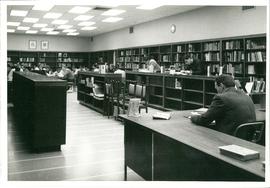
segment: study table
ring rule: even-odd
[[[127,178],[127,167],[129,167],[146,180],[171,181],[260,181],[264,181],[265,175],[262,164],[265,159],[265,147],[204,127],[193,124],[187,117],[191,111],[173,111],[171,119],[167,120],[153,120],[151,113],[140,117],[129,117],[126,115],[119,115],[124,120],[125,166],[125,181]],[[234,144],[260,152],[260,158],[244,162],[220,154],[218,146]],[[262,112],[258,112],[260,117],[263,117]]]

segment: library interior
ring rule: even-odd
[[[33,3],[22,5],[6,4],[7,52],[7,154],[7,181],[173,181],[266,182],[266,171],[269,171],[266,146],[268,141],[267,100],[269,93],[266,89],[268,77],[267,70],[267,16],[268,5],[243,6],[221,5],[163,5],[153,6],[149,4],[120,5],[102,4],[62,5]]]

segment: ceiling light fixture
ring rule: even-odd
[[[15,32],[15,29],[7,29],[7,32],[11,33]]]
[[[97,28],[98,27],[85,27],[81,28],[81,30],[93,30]]]
[[[61,25],[56,28],[58,29],[69,29],[73,27],[73,25]]]
[[[52,31],[55,29],[53,28],[43,28],[39,31],[46,31],[44,32]]]
[[[57,13],[49,12],[51,13],[46,13],[43,17],[43,18],[50,19],[56,19],[62,16],[62,14],[61,13]]]
[[[35,34],[39,31],[35,30],[29,30],[25,32],[28,34]]]
[[[19,26],[20,24],[20,22],[7,22],[7,25],[10,26]]]
[[[55,20],[50,23],[55,24],[56,24],[60,25],[65,24],[69,21],[67,20]]]
[[[18,25],[17,30],[29,30],[31,28],[29,27],[19,26]]]
[[[80,26],[90,26],[95,24],[95,22],[81,22],[77,25]]]
[[[102,14],[102,15],[107,16],[114,16],[119,15],[127,11],[125,10],[116,9],[113,9],[106,11],[103,13]]]
[[[53,4],[44,3],[42,4],[36,4],[32,9],[32,10],[47,11],[51,10],[54,6]]]
[[[78,14],[83,14],[87,12],[93,8],[89,7],[86,7],[76,6],[74,7],[67,12],[71,13]]]
[[[18,10],[11,10],[10,15],[11,16],[16,16],[23,17],[27,15],[28,11]]]
[[[155,4],[157,5],[153,4],[143,4],[143,5],[136,7],[136,9],[151,10],[161,7],[162,5]]]
[[[116,17],[109,17],[101,21],[104,22],[109,22],[110,23],[117,22],[123,19],[124,18]]]
[[[75,29],[66,29],[61,32],[72,33],[78,31]]]
[[[72,33],[67,33],[67,35],[75,36],[80,34],[78,33],[74,33],[70,32]]]
[[[32,26],[32,27],[43,28],[41,27],[45,27],[49,24],[45,24],[37,23]]]
[[[86,21],[94,17],[95,16],[81,15],[79,16],[78,16],[75,18],[73,19],[76,21]]]
[[[49,31],[51,32],[47,32],[46,34],[51,35],[56,35],[60,33],[57,31]]]
[[[35,23],[40,19],[38,18],[33,18],[27,17],[29,18],[24,18],[23,22],[31,23]]]

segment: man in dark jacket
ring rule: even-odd
[[[235,130],[239,125],[244,123],[256,121],[256,117],[254,104],[251,98],[242,91],[236,89],[235,86],[234,79],[229,75],[224,74],[217,77],[215,81],[215,87],[218,93],[214,97],[212,102],[208,110],[204,114],[200,115],[194,115],[190,117],[192,122],[200,125],[209,127],[221,132],[232,135]],[[210,123],[215,120],[215,125]]]

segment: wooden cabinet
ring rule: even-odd
[[[66,81],[53,78],[29,72],[28,73],[16,72],[15,71],[13,79],[13,94],[14,98],[13,101],[17,122],[16,124],[19,131],[23,136],[28,144],[34,151],[38,151],[59,150],[61,145],[65,144],[66,134]]]

